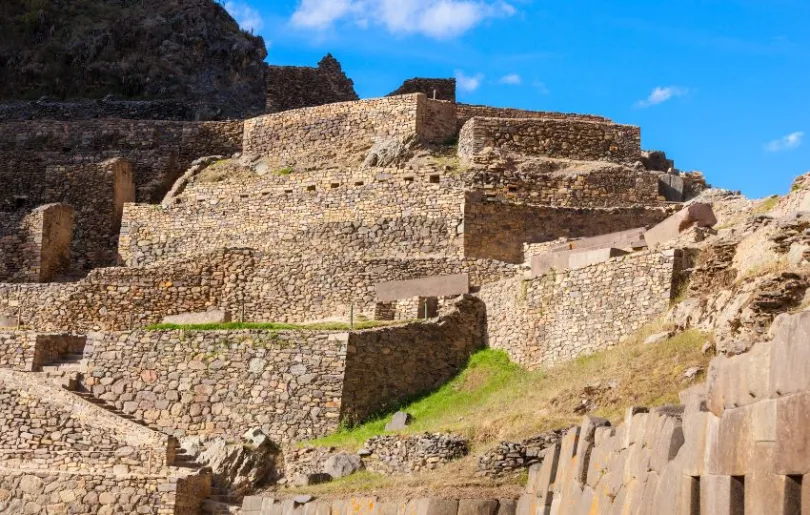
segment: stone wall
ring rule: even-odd
[[[230,155],[241,150],[243,130],[243,121],[215,122],[185,122],[109,119],[73,121],[56,121],[50,120],[6,122],[0,123],[0,182],[9,185],[0,195],[0,205],[5,205],[10,195],[31,195],[31,191],[38,192],[42,190],[42,175],[49,166],[56,165],[68,166],[83,163],[95,163],[116,157],[125,158],[132,163],[138,201],[157,203],[194,159],[208,155]],[[60,201],[51,198],[40,203]],[[61,189],[50,194],[65,194]],[[55,187],[45,181],[46,189]],[[82,207],[74,205],[77,212]]]
[[[480,105],[474,105],[459,103],[457,105],[457,129],[459,130],[472,118],[476,117],[517,119],[525,119],[529,118],[540,119],[576,120],[585,121],[610,122],[611,120],[605,117],[595,115],[541,111],[536,111],[508,108],[503,108]]]
[[[194,183],[164,208],[143,204],[126,204],[118,252],[123,262],[131,266],[184,257],[224,247],[247,246],[280,255],[305,255],[340,254],[345,260],[406,255],[412,257],[460,256],[463,237],[459,230],[463,220],[463,183],[456,177],[435,173],[392,170],[384,173],[327,171],[318,173],[295,173],[282,177],[271,175],[247,181],[232,181],[217,183]]]
[[[358,165],[362,163],[374,143],[380,138],[404,142],[421,138],[426,135],[441,142],[452,134],[437,139],[440,130],[433,127],[439,126],[450,127],[450,123],[434,119],[426,120],[419,115],[429,101],[421,94],[400,96],[324,105],[263,116],[245,121],[243,149],[246,154],[261,156],[271,169],[290,167],[297,169],[315,168],[319,166],[334,166],[341,163]]]
[[[128,100],[111,97],[105,97],[101,99],[96,99],[61,101],[49,98],[40,99],[35,101],[8,101],[0,102],[0,121],[37,120],[59,120],[68,121],[98,119],[130,119],[192,121],[206,119],[204,115],[216,110],[210,106],[176,100],[148,100],[144,101]]]
[[[476,299],[466,297],[444,311],[443,316],[435,321],[347,333],[320,331],[140,331],[116,333],[97,333],[90,336],[85,384],[94,395],[151,426],[176,436],[220,434],[239,437],[248,429],[259,426],[273,441],[284,442],[324,436],[336,430],[341,422],[360,421],[403,400],[437,388],[462,369],[473,350],[483,345],[484,306]]]
[[[413,78],[407,80],[396,90],[387,96],[395,96],[416,93],[422,93],[429,99],[441,100],[455,103],[456,99],[456,79],[452,78],[445,79],[431,78]]]
[[[440,275],[469,274],[471,285],[477,285],[499,280],[514,274],[518,267],[496,261],[450,258],[344,260],[339,256],[289,256],[279,260],[258,251],[231,249],[187,259],[135,268],[111,268],[94,270],[84,279],[75,283],[14,285],[0,283],[0,316],[19,317],[24,326],[39,330],[53,331],[123,330],[161,322],[166,315],[204,311],[216,306],[237,314],[246,321],[263,322],[303,322],[335,317],[347,320],[353,305],[355,315],[374,318],[376,304],[375,285],[382,282]]]
[[[196,512],[205,497],[195,483],[199,482],[198,477],[178,478],[130,477],[118,477],[100,474],[57,474],[41,472],[34,473],[10,469],[0,469],[0,513],[61,513],[84,514],[115,513],[138,513],[154,515],[190,515]]]
[[[288,110],[334,103],[359,100],[354,88],[353,81],[346,76],[340,64],[332,55],[328,54],[318,63],[317,67],[268,66],[266,72],[266,113],[273,113]]]
[[[85,344],[85,337],[71,334],[42,334],[29,331],[15,331],[7,332],[0,332],[0,368],[14,369],[20,371],[39,371],[41,367],[55,362],[63,355],[83,352]]]
[[[151,426],[178,437],[201,434],[222,434],[238,438],[249,428],[260,427],[274,441],[300,440],[324,435],[336,430],[339,423],[348,334],[343,333],[274,331],[136,331],[120,333],[106,333],[91,337],[92,352],[86,352],[87,368],[85,385],[98,397]]]
[[[566,208],[488,200],[485,194],[478,192],[468,192],[466,198],[464,220],[464,253],[467,258],[495,259],[511,263],[520,263],[524,262],[523,243],[535,243],[553,240],[562,237],[575,238],[593,236],[630,229],[646,225],[654,225],[667,218],[669,212],[666,208],[640,206],[621,208]]]
[[[653,251],[635,253],[576,270],[570,270],[560,273],[551,272],[532,280],[512,279],[482,286],[478,295],[487,306],[488,346],[505,350],[513,361],[529,367],[551,366],[584,355],[609,348],[629,336],[669,308],[673,291],[673,285],[680,277],[680,253],[673,250],[663,252]]]
[[[496,165],[489,165],[485,168],[474,168],[469,174],[470,178],[466,181],[469,187],[482,190],[486,198],[541,205],[567,207],[595,207],[600,208],[663,205],[658,196],[658,177],[652,173],[609,165],[594,170],[586,169],[572,173],[540,170],[532,168],[524,170],[516,170]]]
[[[67,272],[70,268],[74,213],[72,207],[64,204],[45,204],[26,214],[24,210],[8,213],[0,213],[0,281],[9,282],[49,282],[59,275]]]
[[[171,463],[169,438],[162,434],[142,427],[128,420],[116,416],[83,400],[69,392],[52,387],[29,374],[0,369],[0,467],[22,470],[34,470],[94,473],[103,473],[116,467],[124,473],[156,474],[166,470]]]
[[[428,325],[431,331],[425,331],[421,324],[415,324],[354,333],[349,341],[343,392],[342,414],[345,421],[359,422],[373,415],[396,407],[405,401],[438,388],[461,371],[474,351],[484,346],[485,306],[475,298],[465,296],[455,305],[447,307],[437,323]],[[419,341],[418,349],[413,346]]]
[[[640,140],[640,129],[637,127],[606,122],[565,119],[515,119],[475,117],[469,120],[462,129],[459,138],[459,157],[464,161],[470,161],[487,147],[525,155],[593,161],[632,162],[639,160],[641,155]]]

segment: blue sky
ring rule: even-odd
[[[382,96],[397,88],[403,80],[414,76],[459,78],[459,101],[500,106],[599,114],[623,123],[641,125],[643,148],[665,150],[681,170],[702,170],[713,185],[741,191],[752,198],[788,191],[792,178],[810,169],[810,0],[605,0],[601,1],[481,0],[232,0],[223,2],[243,27],[265,37],[271,64],[313,65],[329,51],[339,59],[361,97]]]

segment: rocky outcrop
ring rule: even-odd
[[[331,54],[327,54],[315,67],[269,66],[267,70],[266,87],[266,113],[273,113],[288,110],[340,102],[358,100],[353,81],[346,75],[340,64]]]
[[[125,98],[175,100],[194,105],[194,117],[208,119],[244,116],[261,113],[265,102],[264,79],[266,50],[263,40],[243,31],[220,4],[211,0],[152,0],[117,2],[94,0],[78,0],[67,2],[48,0],[34,3],[21,0],[7,0],[0,7],[0,74],[4,79],[0,85],[0,99],[33,99],[45,96],[61,99],[80,98],[102,98],[111,94]]]

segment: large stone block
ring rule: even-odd
[[[231,323],[232,317],[230,312],[222,310],[211,310],[211,311],[192,313],[186,313],[164,317],[163,323],[167,324],[186,325],[209,324]]]
[[[749,473],[745,476],[745,513],[770,513],[774,507],[786,507],[787,478],[773,473],[773,452],[775,445],[770,442],[764,442],[754,444]],[[782,513],[780,510],[775,513]]]
[[[708,473],[713,475],[732,476],[744,476],[747,472],[753,447],[751,423],[751,407],[746,407],[725,411],[719,422],[718,430],[710,432],[708,444]]]
[[[668,218],[659,224],[648,230],[644,233],[644,239],[650,247],[658,245],[664,244],[677,238],[684,231],[693,225],[701,227],[711,227],[718,223],[710,204],[694,203]]]
[[[390,302],[403,299],[409,299],[419,297],[440,297],[460,295],[469,293],[469,274],[456,274],[452,275],[429,277],[411,280],[386,282],[375,285],[376,298],[378,302]]]
[[[810,390],[810,311],[804,311],[795,315],[786,317],[780,317],[778,328],[774,330],[773,349],[771,355],[770,368],[772,372],[770,379],[770,391],[772,395],[782,396],[797,392]]]
[[[588,250],[582,252],[574,253],[569,256],[568,265],[570,269],[580,269],[595,264],[605,262],[612,258],[626,255],[630,252],[615,248],[602,248],[604,249]]]
[[[498,501],[492,499],[488,500],[470,499],[463,499],[459,501],[458,508],[458,515],[496,515],[498,508]]]
[[[702,411],[700,412],[691,412],[684,415],[682,425],[684,436],[684,444],[678,452],[677,465],[685,475],[697,477],[704,474],[706,458],[706,445],[709,428],[710,423],[719,424],[719,419],[709,412]]]
[[[769,397],[771,386],[771,376],[773,344],[769,342],[758,343],[747,353],[729,358],[720,356],[712,360],[707,378],[707,408],[720,417],[724,410],[745,406]]]
[[[784,475],[802,475],[810,473],[810,391],[777,400],[776,445],[774,452],[774,462],[775,472]]]
[[[624,249],[629,247],[643,238],[646,228],[642,227],[621,231],[615,232],[574,240],[558,247],[553,248],[551,252],[561,252],[569,250],[584,249],[593,249],[611,247]]]
[[[537,471],[533,485],[533,489],[540,502],[541,505],[550,505],[552,498],[550,490],[557,477],[561,446],[558,442],[552,446],[545,449],[542,463],[539,466],[539,470]]]
[[[701,476],[700,491],[701,509],[700,513],[704,514],[719,515],[743,515],[745,502],[744,497],[744,486],[740,480],[731,476],[709,475]]]

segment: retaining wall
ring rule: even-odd
[[[73,236],[74,211],[71,207],[63,204],[48,204],[39,207],[28,213],[22,210],[11,213],[0,213],[0,246],[3,250],[0,254],[0,281],[13,282],[47,282],[61,274],[69,271],[71,260],[71,247]]]
[[[635,162],[641,158],[640,131],[638,127],[598,121],[587,121],[571,119],[513,119],[476,117],[469,120],[461,130],[459,138],[458,154],[462,161],[469,162],[486,148],[492,148],[524,155],[592,161]]]
[[[552,271],[531,281],[515,278],[482,286],[478,295],[487,306],[488,346],[505,350],[513,360],[527,367],[551,366],[584,355],[609,348],[629,336],[669,308],[674,286],[679,278],[681,253],[671,250],[662,252],[653,251],[635,253],[576,270],[569,270],[561,273]]]

